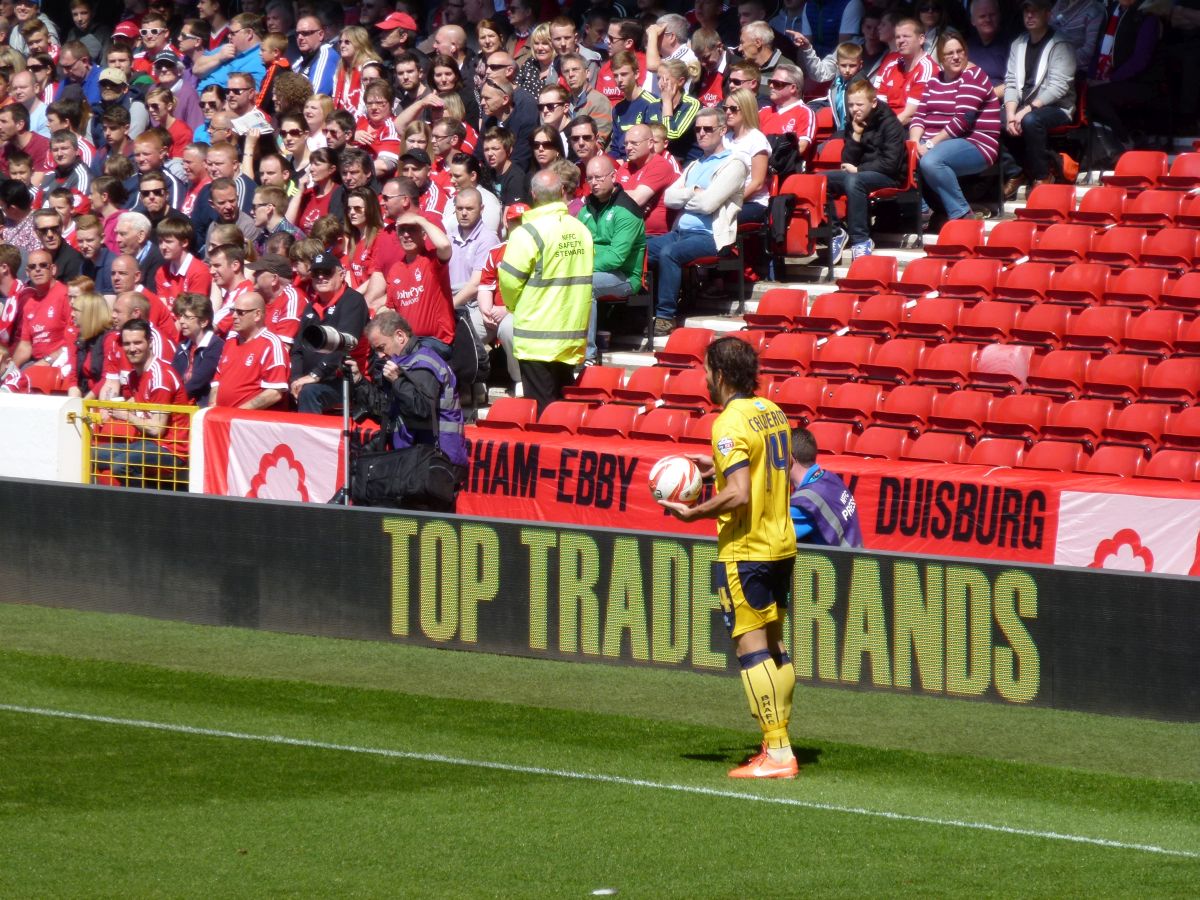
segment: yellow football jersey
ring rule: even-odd
[[[713,425],[712,440],[717,490],[723,489],[729,474],[744,466],[749,466],[750,491],[749,502],[738,510],[718,516],[718,561],[767,561],[787,558],[796,555],[795,533],[789,511],[790,485],[790,428],[785,414],[770,401],[757,397],[739,397],[730,401]]]

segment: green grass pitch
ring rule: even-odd
[[[620,897],[1015,896],[1195,896],[1200,890],[1200,727],[906,696],[804,688],[798,689],[792,732],[803,767],[796,781],[746,784],[725,777],[758,743],[737,679],[653,670],[581,665],[193,626],[127,617],[0,604],[0,897],[586,897],[607,889]]]

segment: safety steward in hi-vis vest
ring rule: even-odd
[[[511,232],[497,276],[505,304],[513,315],[514,354],[520,367],[525,396],[537,400],[539,412],[550,402],[560,397],[562,387],[574,382],[574,367],[584,360],[591,300],[594,257],[592,237],[586,226],[571,216],[564,201],[554,198],[553,184],[559,185],[557,197],[561,199],[561,181],[549,171],[535,174],[533,187],[535,203],[541,195],[547,199],[524,215],[522,224]]]

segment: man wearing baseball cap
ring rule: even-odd
[[[444,215],[448,199],[446,192],[442,190],[431,179],[432,162],[427,152],[420,149],[410,149],[400,157],[400,174],[413,180],[421,194],[418,205],[422,210],[432,213],[440,217]]]
[[[130,139],[136,138],[145,130],[149,123],[148,111],[144,103],[129,91],[129,78],[124,70],[111,66],[102,70],[99,77],[100,103],[93,111],[94,121],[92,132],[93,142],[98,148],[107,146],[108,141],[100,124],[106,111],[116,107],[121,107],[128,111],[130,118],[128,133]]]
[[[359,341],[354,356],[362,369],[368,354],[366,342],[361,339],[368,319],[368,308],[363,295],[345,285],[345,274],[339,259],[333,253],[321,252],[314,256],[310,265],[310,275],[316,294],[308,304],[300,321],[301,338],[293,343],[291,351],[291,375],[290,392],[296,401],[299,412],[320,414],[342,402],[339,381],[342,366],[348,354],[341,350],[324,352],[317,349],[302,336],[309,325],[327,326]]]
[[[246,266],[254,276],[255,289],[264,297],[266,304],[265,327],[290,346],[294,343],[300,324],[300,316],[305,307],[305,300],[293,284],[293,268],[288,258],[279,254],[266,254]]]

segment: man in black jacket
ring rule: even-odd
[[[305,337],[306,330],[313,325],[331,327],[360,341],[368,319],[368,309],[363,295],[345,285],[342,265],[334,254],[322,251],[313,258],[310,268],[316,296],[308,303],[300,323],[299,338],[292,344],[290,392],[296,400],[299,413],[321,413],[342,402],[339,379],[346,353],[342,351],[320,352]]]
[[[828,174],[828,205],[830,222],[838,222],[833,198],[844,195],[847,199],[847,231],[838,225],[831,236],[832,265],[838,264],[848,241],[854,259],[871,254],[874,244],[870,237],[868,194],[883,188],[899,186],[904,180],[907,157],[904,128],[888,105],[877,101],[875,88],[867,81],[858,81],[847,87],[845,99],[847,114],[841,168]]]

